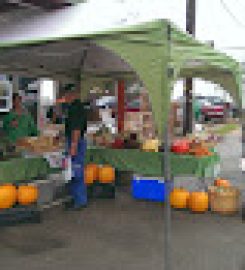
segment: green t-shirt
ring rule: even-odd
[[[88,109],[86,109],[86,103],[82,103],[80,100],[76,100],[69,104],[68,106],[66,119],[65,124],[65,131],[66,137],[71,138],[71,134],[73,130],[80,130],[81,132],[81,137],[83,137],[85,132],[87,128],[87,121],[88,113]]]
[[[37,128],[31,115],[25,113],[21,115],[16,114],[15,112],[11,111],[4,117],[3,122],[3,129],[10,142],[14,143],[19,139],[24,137],[33,136],[37,136],[38,134]],[[15,119],[18,123],[18,127],[13,127],[11,124],[12,120],[13,122]]]

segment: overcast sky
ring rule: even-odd
[[[245,12],[245,0],[223,0],[226,6],[222,5],[222,0],[196,0],[197,9],[196,10],[196,38],[202,41],[214,40],[215,48],[228,54],[240,61],[245,61],[245,50],[238,50],[226,49],[229,47],[245,47],[245,20],[243,20]],[[113,2],[124,2],[125,10],[128,14],[128,16],[137,16],[142,15],[148,18],[167,18],[169,19],[182,29],[185,30],[185,26],[186,20],[185,16],[186,8],[186,0],[103,0],[108,3]],[[196,84],[196,93],[202,93],[205,91],[206,95],[220,94],[223,92],[216,89],[218,88],[209,83],[198,82]],[[174,97],[181,95],[182,89],[181,84],[178,84],[175,88]],[[90,0],[90,2],[97,2],[97,0]]]
[[[245,50],[237,51],[239,50],[228,50],[227,47],[236,47],[245,46],[245,22],[244,18],[245,10],[245,0],[196,0],[196,37],[202,41],[214,40],[216,48],[230,54],[238,60],[245,60]],[[128,13],[128,16],[145,16],[146,18],[155,17],[168,18],[185,31],[185,24],[186,0],[103,0],[109,4],[112,2],[124,2],[125,9]],[[90,0],[90,2],[97,2],[97,0]],[[225,7],[222,4],[223,1],[225,3]],[[225,8],[226,7],[229,11],[228,13]]]

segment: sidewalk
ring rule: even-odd
[[[241,129],[239,129],[234,131],[227,135],[226,134],[218,145],[217,143],[216,149],[219,154],[221,159],[220,165],[220,176],[231,181],[232,184],[240,188],[245,191],[245,180],[242,175],[242,171],[240,167],[241,161],[242,148],[241,141]],[[197,177],[185,176],[181,177],[176,177],[174,180],[176,186],[182,186],[187,189],[191,191],[196,190],[201,188],[200,180]],[[210,185],[213,183],[213,179],[206,179],[205,182]]]
[[[245,181],[244,180],[242,176],[242,172],[240,166],[241,159],[242,155],[242,143],[241,139],[242,133],[241,129],[239,129],[225,136],[223,142],[218,145],[217,148],[221,158],[221,176],[225,178],[230,179],[233,184],[239,187],[244,188]]]

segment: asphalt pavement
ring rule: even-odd
[[[244,189],[245,180],[243,179],[242,175],[242,171],[240,165],[242,154],[242,133],[241,129],[239,129],[224,137],[223,142],[218,145],[217,149],[221,157],[221,176],[229,179],[234,185],[238,185],[240,187]]]
[[[43,222],[39,224],[32,224],[0,229],[0,269],[7,270],[25,269],[38,270],[48,269],[53,270],[111,270],[138,270],[163,269],[164,253],[164,209],[162,205],[148,202],[140,202],[133,200],[128,192],[117,192],[116,200],[98,200],[91,202],[88,208],[80,212],[68,212],[59,207],[45,211],[43,218]],[[193,214],[187,211],[172,211],[172,255],[173,268],[169,270],[245,270],[245,225],[242,221],[240,215],[224,217],[209,213],[201,214]],[[221,167],[223,176],[230,179],[235,184],[242,186],[243,181],[238,164],[240,153],[240,132],[227,136],[218,148],[222,159]]]

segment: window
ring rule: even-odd
[[[8,112],[12,107],[12,84],[8,81],[0,81],[0,112]]]

